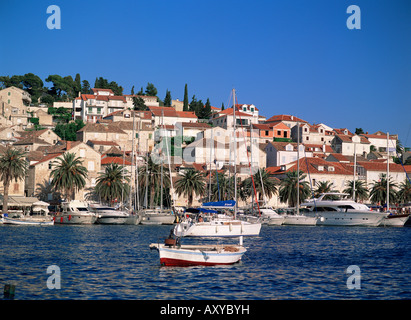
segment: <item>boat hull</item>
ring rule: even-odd
[[[96,215],[88,214],[83,215],[75,214],[72,214],[68,215],[60,215],[55,217],[55,223],[58,224],[93,224],[97,221],[97,217]]]
[[[405,225],[410,216],[409,214],[406,214],[402,215],[391,215],[386,217],[381,221],[380,226],[382,226],[389,227],[387,226],[401,227]]]
[[[345,213],[332,211],[328,212],[324,211],[318,213],[317,225],[324,226],[379,226],[382,220],[387,215],[382,213],[370,212],[347,212]],[[310,214],[315,215],[315,212]]]
[[[5,217],[2,218],[2,222],[3,224],[18,225],[30,225],[47,226],[54,225],[54,221],[52,220],[42,220],[22,219],[17,219]]]
[[[162,244],[151,244],[150,248],[159,250],[160,264],[164,266],[199,266],[230,265],[239,262],[246,251],[245,247],[233,245],[199,246],[182,245],[177,247],[169,247]]]
[[[143,224],[151,225],[152,224],[156,225],[167,224],[169,225],[174,224],[175,218],[174,214],[152,213],[148,214],[142,213],[140,223]]]
[[[317,219],[316,217],[312,217],[300,215],[286,215],[284,218],[283,225],[298,225],[309,226],[313,226],[317,225]]]
[[[118,225],[124,224],[128,221],[129,217],[127,216],[118,216],[115,215],[111,216],[101,216],[97,218],[96,223],[99,224],[120,224]]]
[[[228,237],[251,236],[258,236],[260,232],[261,228],[261,223],[249,223],[242,221],[218,221],[216,222],[201,222],[191,225],[187,223],[180,223],[175,226],[174,230],[174,234],[178,237]]]

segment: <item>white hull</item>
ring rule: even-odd
[[[180,223],[175,226],[174,230],[174,234],[178,237],[228,237],[251,236],[258,236],[260,232],[261,227],[261,223],[251,223],[239,220],[223,221],[214,220],[209,222],[200,222],[192,224],[185,222]]]
[[[345,212],[347,213],[332,211],[330,212],[324,211],[318,213],[318,218],[317,225],[324,226],[372,226],[374,227],[379,225],[386,215],[384,214],[373,212]],[[309,214],[315,215],[315,213],[311,213]]]
[[[246,250],[243,246],[233,245],[184,245],[173,247],[175,246],[167,246],[163,244],[152,243],[150,246],[151,249],[155,249],[159,251],[160,260],[160,264],[166,266],[185,266],[202,265],[206,266],[219,265],[227,265],[239,262]]]
[[[170,212],[162,212],[150,211],[152,210],[144,212],[146,211],[141,212],[140,216],[141,218],[140,223],[148,225],[149,224],[158,224],[156,225],[164,224],[168,224],[170,225],[174,223],[175,219],[175,215]]]
[[[284,223],[285,219],[285,217],[280,217],[282,216],[274,218],[273,217],[263,218],[262,220],[262,224],[265,225],[282,225]]]
[[[388,227],[389,226],[400,227],[404,226],[408,219],[409,219],[410,215],[390,215],[392,216],[385,217],[385,218],[381,220],[380,226]]]
[[[97,218],[96,223],[99,224],[125,224],[128,219],[128,217],[126,216],[101,216]]]
[[[54,221],[50,218],[50,220],[44,219],[38,220],[40,219],[35,219],[25,218],[17,219],[13,218],[3,217],[2,219],[2,223],[4,224],[17,225],[30,225],[47,226],[54,225]]]
[[[58,224],[93,224],[97,221],[97,216],[93,214],[90,213],[86,214],[74,214],[76,213],[68,215],[70,214],[57,215],[55,218],[55,223]]]
[[[285,215],[284,218],[283,225],[296,225],[311,226],[315,226],[317,223],[317,218],[313,217],[306,216],[302,215]]]

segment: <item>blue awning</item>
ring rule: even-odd
[[[203,208],[234,208],[236,202],[234,201],[236,200],[227,200],[225,201],[210,202],[204,203],[202,205]]]

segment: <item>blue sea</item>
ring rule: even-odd
[[[411,228],[327,227],[279,226],[263,226],[259,237],[244,238],[244,244],[248,249],[240,263],[229,266],[207,267],[160,267],[158,251],[150,251],[149,243],[163,241],[168,235],[172,226],[114,225],[58,225],[46,227],[0,225],[0,266],[0,285],[15,284],[15,300],[201,300],[346,300],[384,300],[411,299],[411,257],[410,252]],[[218,242],[233,241],[223,239]]]

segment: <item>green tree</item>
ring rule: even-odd
[[[216,174],[217,173],[213,172],[212,175],[211,201],[221,201],[230,200],[234,199],[234,177],[228,177],[224,173],[220,173]]]
[[[147,189],[147,203],[143,200],[144,205],[153,208],[154,204],[159,205],[161,197],[161,187],[160,183],[161,179],[161,165],[153,161],[152,156],[146,156],[145,159],[146,165],[141,166],[139,169],[139,178],[138,182],[140,193],[140,199],[145,199],[145,194]],[[163,167],[163,199],[166,203],[170,198],[169,192],[170,183],[169,174],[165,174],[168,172],[168,168]]]
[[[148,109],[146,105],[145,104],[144,100],[140,97],[134,97],[132,98],[133,102],[134,110],[146,111]]]
[[[53,162],[53,169],[50,174],[50,176],[52,179],[51,183],[56,191],[58,191],[65,195],[67,201],[71,200],[74,193],[84,188],[86,183],[85,179],[87,178],[88,174],[87,169],[83,166],[83,162],[80,157],[76,157],[75,153],[65,152],[62,157],[57,157],[57,161]]]
[[[183,111],[188,111],[189,107],[188,97],[188,93],[187,84],[185,84],[184,94],[183,107]]]
[[[84,122],[80,119],[76,119],[74,122],[66,123],[58,123],[53,131],[63,140],[72,141],[76,141],[76,132],[85,126]]]
[[[87,80],[83,80],[82,82],[81,91],[82,94],[90,94],[91,92],[90,84]]]
[[[364,132],[362,128],[357,128],[356,127],[355,134],[359,135],[360,134],[364,134]]]
[[[151,83],[147,83],[146,90],[145,89],[145,94],[148,96],[157,96],[157,92],[158,94],[156,87]]]
[[[355,197],[354,201],[363,201],[367,200],[369,196],[368,191],[368,189],[366,185],[366,182],[361,180],[357,180],[355,183]],[[353,189],[354,185],[353,180],[351,180],[346,182],[347,188],[343,190],[343,193],[346,193],[353,197]]]
[[[373,203],[386,204],[387,196],[387,179],[386,174],[380,174],[380,179],[374,182],[373,186],[370,192],[370,199]],[[389,177],[389,198],[390,202],[395,202],[397,194],[395,189],[397,188],[397,185],[391,181],[391,177]]]
[[[80,75],[78,72],[75,77],[74,84],[74,94],[77,96],[80,91],[81,93],[81,87],[82,89]]]
[[[134,84],[131,89],[131,95],[134,95]]]
[[[411,202],[411,184],[409,180],[408,179],[404,179],[406,180],[399,186],[398,194],[397,192],[398,200],[398,201],[402,203],[406,203]]]
[[[100,197],[102,199],[111,205],[112,205],[114,199],[120,199],[129,195],[130,189],[129,185],[130,181],[130,178],[126,176],[127,173],[125,168],[115,163],[111,163],[106,167],[104,172],[100,173],[96,183],[95,191]]]
[[[337,191],[332,188],[334,188],[334,184],[328,181],[320,181],[316,183],[316,189],[314,192],[314,197],[319,197],[322,193],[337,192]]]
[[[199,115],[200,120],[201,119],[209,119],[211,116],[212,115],[211,110],[211,105],[208,97],[206,103],[200,110]]]
[[[297,193],[299,189],[299,202],[301,203],[310,196],[310,189],[309,185],[307,181],[302,181],[307,177],[301,170],[298,175],[296,169],[295,171],[287,172],[286,178],[281,181],[279,193],[280,201],[285,203],[287,201],[290,207],[296,207],[297,203]]]
[[[254,192],[253,182],[254,179],[254,185],[256,190],[257,196],[259,200],[265,200],[269,199],[278,192],[278,187],[277,189],[278,184],[277,179],[265,169],[260,169],[253,175],[253,181],[249,176],[249,178],[245,179],[243,183],[243,188],[244,186],[247,196],[251,196]],[[267,199],[263,199],[264,193]]]
[[[0,157],[0,179],[3,183],[3,201],[2,214],[7,213],[8,209],[8,204],[9,190],[10,184],[14,179],[16,183],[20,180],[24,180],[26,174],[27,168],[26,153],[20,150],[10,146],[8,146]]]
[[[166,91],[166,95],[164,101],[164,106],[169,107],[170,107],[172,103],[171,93],[168,89]]]
[[[176,183],[176,191],[179,195],[183,195],[188,197],[188,206],[190,207],[192,206],[194,194],[201,196],[205,194],[206,189],[206,185],[204,175],[200,172],[196,170],[185,170],[185,172],[179,174],[179,178]]]

